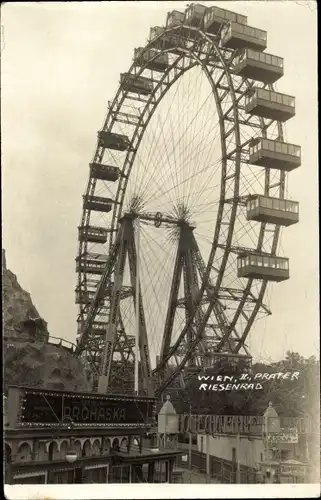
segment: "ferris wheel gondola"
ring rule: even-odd
[[[220,8],[192,4],[183,12],[173,11],[168,14],[166,26],[152,28],[146,46],[135,49],[133,62],[128,71],[121,74],[119,88],[113,101],[109,103],[106,120],[98,135],[97,147],[90,169],[79,232],[78,277],[76,301],[79,305],[78,353],[89,361],[100,379],[100,390],[104,392],[133,391],[136,306],[139,302],[139,354],[140,392],[161,394],[186,368],[204,369],[222,358],[252,360],[246,341],[255,319],[270,312],[263,299],[269,282],[279,282],[289,278],[289,261],[277,253],[281,227],[298,222],[298,203],[286,198],[285,185],[286,175],[300,164],[300,147],[284,141],[283,124],[295,115],[295,98],[273,90],[273,85],[283,74],[283,59],[265,52],[267,45],[267,32],[248,26],[246,17]],[[136,246],[137,220],[140,225],[140,248],[138,256]],[[136,277],[138,257],[141,273],[138,287]]]

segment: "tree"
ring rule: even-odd
[[[283,360],[269,364],[259,363],[253,364],[251,371],[252,375],[259,373],[282,373],[298,371],[300,374],[298,380],[280,379],[265,380],[261,382],[263,389],[259,390],[237,391],[225,391],[219,392],[198,390],[201,382],[197,379],[199,374],[195,372],[188,377],[185,389],[176,390],[176,396],[172,400],[178,413],[187,413],[190,408],[193,413],[205,414],[246,415],[262,415],[271,400],[274,407],[280,416],[299,417],[316,411],[319,401],[320,377],[319,379],[320,363],[314,356],[305,359],[299,353],[288,351]],[[232,364],[226,359],[222,359],[210,370],[206,371],[206,375],[232,375],[237,377],[247,369],[242,359],[238,364]],[[217,382],[208,380],[207,383],[215,383]]]

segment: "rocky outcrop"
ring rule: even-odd
[[[29,293],[22,289],[18,282],[17,277],[9,270],[3,268],[3,316],[4,334],[5,340],[12,340],[16,338],[23,338],[26,340],[43,339],[47,339],[49,335],[46,322],[40,316],[36,308],[33,304]]]
[[[53,345],[47,328],[47,324],[41,316],[32,301],[30,294],[19,285],[17,278],[10,270],[6,269],[4,252],[2,252],[3,304],[4,388],[6,393],[8,385],[21,385],[40,388],[88,391],[92,390],[92,375],[90,369],[73,352],[71,344],[60,342],[65,345]]]
[[[6,391],[8,385],[26,385],[32,387],[78,391],[90,391],[92,387],[91,371],[86,367],[82,361],[71,352],[62,347],[50,344],[45,341],[36,341],[32,343],[28,342],[13,343],[5,345],[5,368],[4,383]]]

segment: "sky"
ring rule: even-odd
[[[151,26],[164,25],[168,10],[185,8],[185,2],[87,2],[30,4],[17,2],[5,4],[1,10],[3,41],[1,57],[2,153],[2,212],[3,246],[6,250],[7,267],[16,274],[22,287],[30,292],[34,303],[46,321],[51,335],[75,342],[77,310],[74,298],[74,289],[76,284],[75,259],[78,248],[78,226],[81,218],[82,198],[88,176],[88,165],[94,152],[97,132],[102,126],[107,110],[107,102],[113,99],[118,87],[119,75],[129,69],[135,48],[145,45]],[[296,116],[285,125],[286,141],[302,146],[302,166],[290,174],[287,187],[292,199],[300,202],[300,223],[282,232],[282,254],[290,258],[290,280],[270,287],[269,300],[272,315],[256,324],[250,335],[249,346],[254,358],[264,360],[282,358],[287,350],[299,351],[302,356],[317,354],[319,347],[318,232],[317,53],[317,15],[315,2],[283,1],[205,2],[206,5],[217,5],[248,16],[248,24],[268,31],[268,52],[285,58],[285,75],[278,83],[277,90],[296,97]]]

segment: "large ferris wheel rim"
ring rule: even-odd
[[[158,104],[166,93],[168,89],[165,89],[165,90],[158,101],[155,104],[153,111],[155,110]],[[182,71],[181,72],[178,76],[178,77],[172,80],[172,85],[176,80],[178,78],[193,65],[190,65],[189,67]],[[171,67],[167,73],[173,68],[179,59],[178,58],[171,66]],[[160,52],[158,54],[163,53],[172,51],[170,50],[172,49],[168,49]],[[117,99],[117,95],[121,92],[122,92],[121,87],[117,93],[114,103]],[[96,182],[97,181],[93,180],[92,187],[94,188]],[[133,157],[130,167],[131,168],[134,162],[134,158]],[[205,38],[209,39],[208,38],[206,34],[202,33],[204,37]],[[87,192],[89,191],[90,186],[90,182],[89,181]],[[135,65],[134,63],[131,68],[132,70],[135,66]],[[110,127],[111,130],[114,123],[112,123]],[[144,127],[145,130],[148,124],[148,122]],[[97,159],[98,150],[95,156]],[[127,94],[127,91],[122,93]],[[120,102],[119,108],[121,107],[121,103]],[[115,204],[116,210],[115,209],[116,212],[117,208]],[[122,199],[123,197],[124,199],[124,193],[123,195]],[[213,43],[213,40],[210,41]],[[125,96],[122,100],[123,101],[125,97]],[[142,72],[144,68],[143,68],[141,72]],[[108,121],[108,117],[107,120],[105,121]],[[172,30],[167,30],[170,31]],[[192,51],[187,51],[190,52]],[[138,75],[139,76],[140,72]]]
[[[155,86],[140,118],[144,116],[145,112],[161,85],[172,70],[177,67],[177,63],[187,54],[193,58],[193,63],[179,71],[154,103],[148,117],[143,126],[137,124],[132,136],[132,142],[137,135],[138,137],[137,145],[130,161],[127,161],[132,151],[128,151],[123,164],[122,174],[128,166],[128,175],[125,179],[123,190],[121,186],[121,176],[118,186],[115,202],[113,206],[111,230],[109,234],[109,252],[114,242],[115,229],[118,225],[130,173],[135,161],[135,156],[145,132],[152,117],[160,102],[175,82],[187,71],[196,65],[200,65],[210,81],[216,102],[217,112],[221,111],[220,122],[222,152],[226,151],[224,137],[224,122],[222,108],[215,84],[205,64],[192,52],[192,48],[178,50],[181,55],[168,68]],[[210,37],[200,29],[189,26],[185,26],[201,35],[203,43],[208,42],[215,51],[223,66],[222,73],[225,72],[229,85],[229,91],[232,98],[235,123],[235,134],[237,147],[235,164],[237,175],[235,175],[234,190],[235,199],[232,205],[227,244],[224,249],[223,264],[220,268],[219,278],[216,283],[216,293],[221,284],[230,250],[235,220],[238,204],[237,200],[240,174],[240,134],[238,120],[238,106],[233,82],[229,68],[214,37]],[[222,203],[225,180],[223,174],[223,164],[221,172],[221,190],[219,208],[216,221],[214,236],[205,276],[203,280],[198,299],[198,305],[204,293],[206,284],[209,277],[217,246],[222,215]],[[111,131],[116,122],[116,114],[129,93],[120,86],[109,109],[102,131]],[[267,280],[262,280],[260,295],[249,321],[249,330],[262,303],[267,283]],[[244,302],[240,301],[236,316],[240,313],[250,291],[253,279],[249,279],[244,292]],[[86,194],[94,193],[97,180],[89,176]],[[143,72],[147,65],[141,66],[139,70],[135,72],[136,66],[135,58],[128,73],[138,76]],[[98,143],[93,161],[101,160],[105,151]],[[90,221],[90,210],[84,209],[81,224],[82,226]],[[79,256],[87,250],[88,242],[84,241],[79,243]],[[275,252],[279,236],[279,230],[276,226],[273,241],[273,247]],[[264,231],[263,222],[261,225],[258,249],[262,246]],[[160,35],[181,29],[181,25],[167,29]],[[173,49],[163,49],[158,52],[157,56],[166,53],[171,53]],[[151,48],[151,42],[148,42],[143,51]],[[80,270],[78,283],[81,283],[83,274]],[[229,51],[233,60],[233,51]],[[237,351],[241,348],[241,343],[239,343]],[[284,179],[282,184],[284,192]],[[197,314],[195,309],[193,317]],[[282,128],[280,122],[278,126]],[[159,370],[159,366],[154,372]],[[221,162],[224,163],[224,157]],[[179,343],[178,339],[175,345]]]
[[[199,58],[193,53],[191,49],[178,49],[183,54],[175,60],[164,73],[150,95],[149,101],[152,101],[158,89],[165,80],[173,68],[177,68],[177,63],[183,58],[186,53],[192,56],[196,62],[191,63],[188,67],[184,68],[174,77],[155,102],[143,126],[137,125],[133,135],[132,143],[140,128],[141,132],[138,142],[135,153],[133,154],[130,162],[127,161],[131,151],[128,152],[124,161],[122,173],[123,173],[128,162],[128,173],[125,178],[125,186],[121,190],[121,182],[119,183],[113,210],[113,214],[110,235],[109,251],[111,251],[111,247],[114,242],[113,237],[114,233],[119,221],[124,199],[129,176],[135,160],[135,156],[150,120],[159,104],[172,86],[183,74],[199,63],[203,70],[207,68]],[[102,130],[111,132],[116,120],[113,117],[108,127],[108,118],[120,109],[128,93],[119,86],[117,93],[111,105]],[[209,42],[215,50],[221,61],[224,67],[224,72],[229,76],[227,65],[214,41],[208,37],[208,35],[197,28],[188,27],[189,29],[200,32],[205,42]],[[220,129],[222,129],[222,111],[214,83],[208,71],[206,75],[211,85],[216,102],[217,109],[221,111],[220,122]],[[90,177],[88,182],[86,194],[92,193],[95,189],[96,179]],[[90,216],[90,210],[84,209],[81,225],[88,221]],[[93,161],[100,160],[101,148],[97,146]],[[82,254],[82,247],[86,252],[87,242],[80,242],[79,254]],[[216,227],[220,227],[220,217],[222,210],[220,209],[217,216]],[[229,92],[233,92],[235,102],[235,94],[232,80],[230,78],[230,87]],[[131,73],[136,68],[135,59],[127,73]],[[222,170],[221,181],[221,191],[225,184],[224,173]],[[141,67],[139,71],[134,74],[138,77],[145,69],[146,65]],[[158,52],[158,55],[171,52],[171,49],[165,49]],[[222,130],[221,131],[221,145],[223,151],[225,148]],[[166,30],[166,32],[176,31],[180,27],[175,26]],[[150,103],[147,102],[144,111],[141,115],[142,118]],[[238,157],[238,175],[234,178],[239,179],[239,171],[240,163]],[[150,41],[144,49],[147,50],[151,48]],[[237,110],[234,109],[234,116],[237,121]],[[121,97],[117,106],[117,100],[120,95]],[[208,265],[208,275],[211,267]],[[234,221],[235,219],[236,209],[234,212]],[[113,109],[114,106],[119,109]]]

